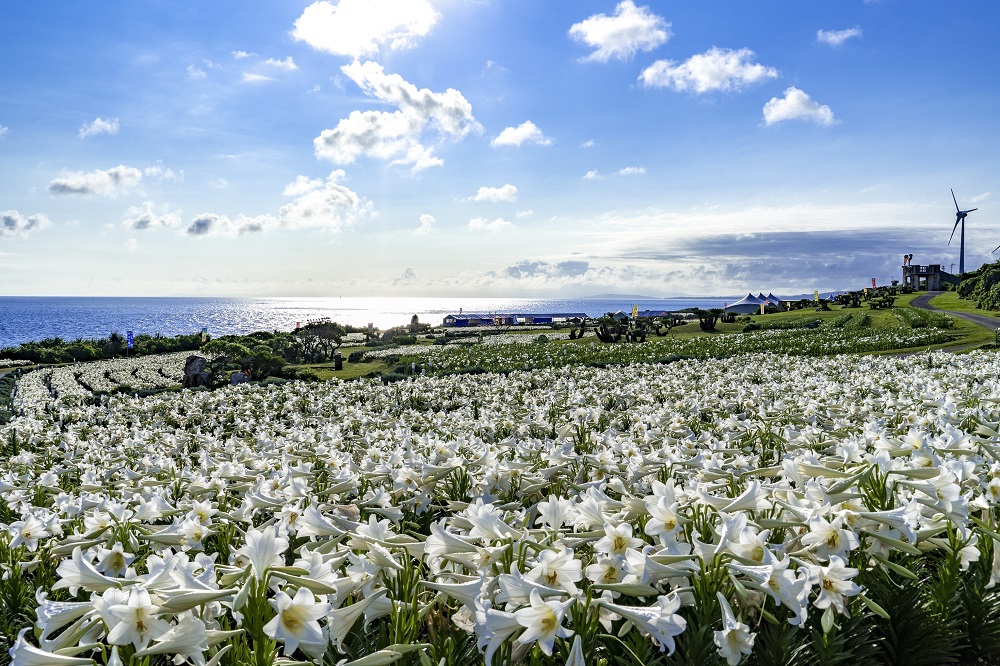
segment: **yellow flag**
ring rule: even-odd
[[[818,302],[819,299],[818,290],[814,290],[814,301],[817,302]]]
[[[637,304],[634,304],[632,310],[632,318],[635,319],[638,317],[638,308]]]

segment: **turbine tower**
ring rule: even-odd
[[[960,258],[959,265],[960,269],[959,276],[965,273],[965,220],[968,214],[979,209],[977,208],[966,210],[961,210],[958,205],[953,189],[951,191],[956,209],[956,221],[948,244],[949,246],[960,223],[962,227],[960,238]]]

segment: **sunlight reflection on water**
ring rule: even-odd
[[[137,298],[57,297],[1,297],[0,302],[0,348],[56,336],[66,339],[106,337],[112,331],[172,335],[194,333],[206,327],[211,335],[241,334],[262,330],[288,330],[314,319],[329,318],[342,323],[363,327],[369,322],[382,329],[408,323],[415,313],[422,322],[438,325],[447,314],[466,313],[585,313],[592,317],[619,310],[627,312],[636,304],[640,310],[673,310],[691,307],[722,307],[724,298],[686,298],[647,300],[605,299],[460,298],[382,297],[296,298]]]

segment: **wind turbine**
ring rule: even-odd
[[[960,260],[959,264],[960,268],[960,275],[964,274],[965,226],[965,219],[969,213],[979,209],[977,208],[966,210],[961,210],[958,205],[952,188],[951,191],[956,208],[956,221],[948,244],[949,246],[960,223],[962,228],[960,239]]]

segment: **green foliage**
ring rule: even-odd
[[[290,361],[296,363],[319,363],[331,361],[341,344],[346,333],[345,327],[337,323],[327,320],[312,322],[303,327],[297,329],[284,340],[285,357]]]
[[[109,359],[126,355],[135,356],[197,350],[202,343],[201,334],[180,335],[169,338],[159,334],[153,335],[141,334],[134,337],[134,349],[127,350],[125,338],[119,333],[113,331],[107,338],[87,340],[80,338],[69,342],[57,337],[26,343],[19,346],[0,349],[0,357],[30,361],[34,363],[53,364]]]
[[[723,309],[714,308],[709,310],[699,309],[696,312],[699,319],[699,327],[704,331],[715,331],[717,321],[723,314]]]
[[[0,378],[0,425],[6,423],[12,418],[13,414],[11,403],[11,399],[16,383],[15,375],[11,373]]]
[[[767,320],[760,324],[760,328],[764,330],[790,330],[803,328],[806,329],[814,329],[819,327],[823,320],[813,317],[798,317],[790,319],[779,319]]]
[[[987,310],[1000,310],[1000,261],[989,264],[985,264],[972,273],[967,273],[960,285],[958,291],[960,297],[976,301],[979,308]]]
[[[896,580],[879,567],[866,572],[862,578],[866,587],[866,593],[891,616],[887,619],[875,615],[871,619],[880,649],[882,663],[897,666],[914,666],[956,663],[958,656],[955,640],[958,636],[956,629],[957,621],[949,617],[939,618],[927,601],[926,573],[923,580]]]

